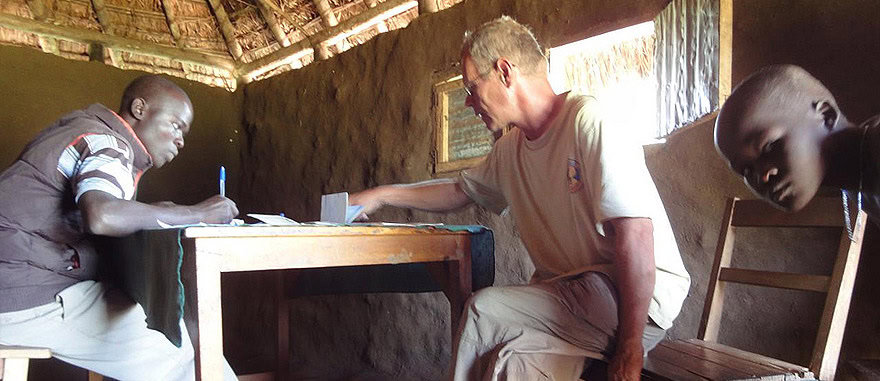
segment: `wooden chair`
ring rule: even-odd
[[[863,211],[851,213],[855,222],[852,242],[844,226],[843,209],[840,198],[821,197],[815,199],[799,213],[783,213],[759,200],[746,200],[730,199],[725,212],[697,339],[663,342],[647,356],[643,378],[649,380],[728,380],[737,379],[760,380],[788,380],[807,379],[834,380],[856,272],[860,254],[866,218]],[[825,303],[809,365],[805,367],[737,349],[717,343],[726,284],[730,282],[748,285],[826,293]],[[730,268],[736,227],[837,227],[841,229],[840,242],[832,273],[828,276],[799,274],[736,268]]]
[[[28,372],[29,360],[33,358],[38,359],[51,358],[51,350],[44,348],[34,348],[11,346],[0,345],[0,378],[4,381],[26,381]]]
[[[0,380],[5,381],[26,381],[28,375],[29,359],[47,359],[52,357],[51,349],[0,345]],[[89,371],[88,376],[88,381],[100,381],[104,380],[103,375]]]

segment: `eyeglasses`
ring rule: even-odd
[[[488,72],[477,75],[477,78],[474,79],[465,83],[464,84],[464,89],[467,95],[468,96],[472,96],[475,94],[477,87],[477,81],[482,79],[490,73]]]

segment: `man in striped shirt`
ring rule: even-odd
[[[142,76],[131,82],[124,92],[119,111],[115,112],[98,103],[64,116],[29,143],[16,161],[0,175],[0,344],[51,348],[54,358],[121,380],[143,379],[190,380],[194,378],[193,350],[185,332],[183,347],[176,348],[159,332],[147,329],[143,309],[118,290],[96,280],[98,257],[90,235],[123,236],[142,229],[158,227],[158,221],[175,224],[228,222],[239,213],[234,202],[218,195],[190,207],[167,202],[150,205],[134,200],[139,180],[150,167],[160,168],[174,159],[183,146],[193,118],[192,102],[180,87],[159,76]],[[227,379],[235,376],[227,365]]]

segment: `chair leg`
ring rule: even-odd
[[[27,381],[29,358],[7,358],[3,367],[2,380],[7,381]]]

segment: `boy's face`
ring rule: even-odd
[[[822,140],[827,131],[823,126],[823,120],[819,113],[806,113],[788,112],[770,107],[757,107],[744,110],[738,115],[727,115],[722,111],[716,127],[716,146],[731,168],[742,176],[747,185],[759,196],[784,210],[793,211],[801,209],[813,198],[822,182],[825,171],[821,148]]]

